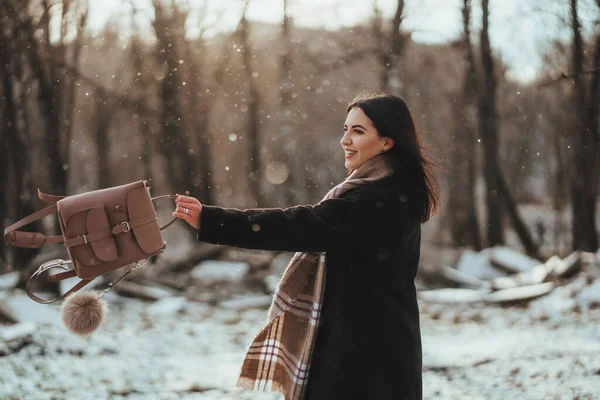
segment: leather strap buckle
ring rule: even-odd
[[[70,260],[55,259],[46,262],[40,265],[40,266],[36,271],[31,277],[31,278],[39,276],[39,275],[48,270],[55,267],[59,267],[66,270],[69,268],[64,265],[67,264],[71,264]]]

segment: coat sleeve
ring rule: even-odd
[[[242,210],[203,205],[198,234],[198,241],[244,248],[280,251],[305,251],[315,252],[341,250],[358,246],[373,246],[382,241],[387,243],[401,235],[404,228],[406,212],[406,199],[393,193],[380,193],[363,189],[355,189],[345,193],[341,197],[324,201],[317,205],[299,206],[282,209],[256,209]]]

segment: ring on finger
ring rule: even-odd
[[[187,208],[185,208],[183,209],[184,213],[189,215],[189,209]]]

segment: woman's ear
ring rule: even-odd
[[[384,145],[382,151],[384,152],[389,150],[393,147],[394,143],[394,140],[390,138],[386,137],[385,139],[384,137]]]

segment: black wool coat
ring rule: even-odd
[[[339,198],[326,200],[315,206],[302,205],[284,209],[259,209],[239,210],[203,205],[197,240],[242,248],[281,251],[326,252],[326,281],[321,318],[311,365],[306,400],[329,399],[422,400],[422,353],[418,305],[414,282],[419,262],[421,234],[420,205],[402,187],[393,176],[346,191]]]

